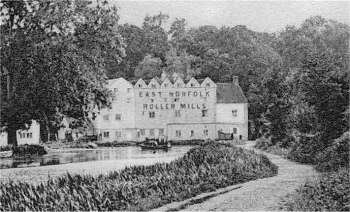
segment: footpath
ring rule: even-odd
[[[307,181],[317,177],[317,173],[312,166],[301,164],[287,160],[279,156],[260,151],[253,148],[254,142],[248,142],[246,145],[239,146],[247,149],[252,149],[256,152],[265,154],[272,162],[278,166],[278,175],[273,177],[255,180],[240,184],[235,185],[212,192],[199,195],[193,198],[179,202],[174,202],[156,209],[153,211],[235,211],[247,211],[278,210],[278,206],[282,199],[284,197],[292,193],[301,185]]]

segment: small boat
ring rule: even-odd
[[[0,158],[7,158],[12,156],[13,155],[13,151],[11,150],[7,150],[9,151],[0,151]]]
[[[159,150],[159,149],[163,150],[167,150],[171,148],[171,146],[170,142],[168,142],[163,144],[159,144],[155,141],[152,140],[145,142],[141,144],[140,143],[141,149],[146,150]]]

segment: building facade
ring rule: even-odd
[[[40,125],[34,119],[29,127],[28,125],[27,128],[29,129],[22,130],[18,130],[16,131],[17,135],[16,134],[17,139],[17,143],[18,145],[22,145],[29,144],[27,145],[34,144],[39,144],[40,142]],[[0,134],[0,146],[4,146],[8,145],[8,136],[6,131],[1,131]]]
[[[198,79],[192,78],[186,82],[176,74],[170,77],[164,77],[162,80],[157,77],[147,81],[140,79],[135,82],[130,82],[122,78],[109,80],[108,84],[109,88],[113,94],[112,104],[111,108],[101,110],[97,116],[94,123],[100,139],[103,141],[142,141],[148,138],[156,138],[163,136],[170,140],[192,140],[217,139],[219,132],[224,133],[230,133],[239,139],[248,139],[248,118],[247,101],[235,76],[232,83],[214,83],[210,78]]]

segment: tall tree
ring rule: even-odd
[[[6,42],[1,42],[1,66],[7,69],[9,73],[10,88],[8,93],[10,97],[5,103],[1,102],[4,106],[3,121],[7,127],[9,142],[17,146],[16,130],[22,128],[31,123],[31,120],[36,120],[41,124],[41,128],[48,132],[50,125],[59,125],[63,115],[69,116],[77,119],[84,123],[90,118],[89,114],[97,107],[107,106],[109,102],[109,93],[105,86],[106,80],[105,69],[105,62],[112,57],[119,62],[124,54],[123,42],[117,28],[119,19],[116,7],[111,7],[105,2],[93,4],[82,0],[76,1],[4,1],[2,7],[1,39]],[[11,15],[13,11],[17,11],[20,15]],[[19,13],[18,4],[22,5]]]

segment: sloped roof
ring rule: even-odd
[[[240,86],[236,84],[230,83],[216,83],[217,85],[217,103],[246,103],[248,102]]]

